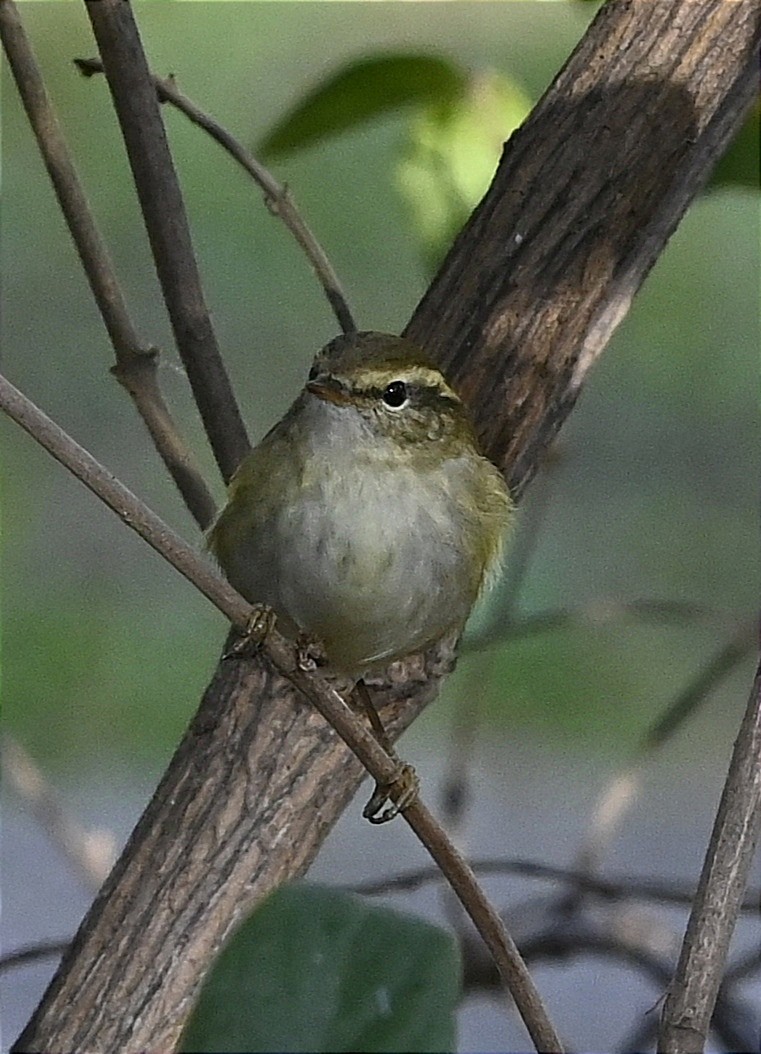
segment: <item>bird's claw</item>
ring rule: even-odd
[[[254,605],[252,609],[245,628],[227,651],[223,655],[223,660],[250,657],[264,642],[276,623],[276,616],[272,608],[265,605]]]
[[[327,663],[327,656],[324,644],[317,638],[302,631],[298,637],[296,647],[296,660],[298,668],[303,672],[312,672]]]
[[[399,762],[397,770],[392,779],[383,783],[377,783],[370,799],[362,811],[363,818],[376,825],[388,822],[416,801],[419,793],[420,781],[414,767],[406,763]]]

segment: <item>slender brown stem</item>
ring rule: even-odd
[[[0,738],[0,760],[3,774],[8,785],[31,811],[45,832],[60,849],[91,892],[97,891],[115,863],[116,840],[110,831],[87,829],[65,808],[61,799],[33,758],[15,737],[6,732]]]
[[[215,514],[214,501],[190,450],[180,434],[160,390],[157,373],[157,351],[140,340],[129,314],[107,249],[101,237],[47,91],[32,48],[13,0],[0,0],[0,37],[23,104],[59,203],[114,349],[116,362],[112,372],[131,396],[161,456],[189,510],[202,530],[209,526]]]
[[[200,558],[197,553],[89,454],[0,375],[0,407],[62,464],[66,467],[128,525],[190,581],[240,629],[246,632],[254,609]],[[495,959],[507,992],[512,996],[538,1051],[562,1052],[562,1046],[543,1005],[541,997],[501,919],[482,892],[471,869],[422,802],[417,800],[403,810],[403,816],[444,874]],[[343,739],[378,783],[389,785],[392,799],[399,762],[383,749],[374,734],[354,713],[334,688],[318,674],[304,669],[299,649],[275,631],[270,631],[261,647],[275,668],[303,693]],[[23,1051],[26,1041],[23,1035],[16,1048]]]
[[[469,862],[476,875],[517,875],[542,881],[559,883],[578,888],[604,900],[617,901],[635,900],[687,906],[692,904],[695,891],[693,886],[634,876],[609,879],[592,875],[579,868],[558,867],[531,860],[492,858],[477,858]],[[352,891],[367,895],[375,895],[416,890],[427,884],[441,880],[440,870],[428,866],[394,875],[385,879],[363,881],[349,886]],[[742,900],[741,909],[744,913],[758,913],[761,891],[755,889]]]
[[[506,472],[518,497],[545,448],[570,413],[588,370],[757,94],[759,17],[756,0],[673,0],[668,4],[606,0],[581,43],[532,115],[507,145],[493,185],[461,233],[410,324],[409,335],[442,364],[467,399],[487,452]],[[358,786],[359,765],[328,726],[265,661],[222,664],[151,802],[25,1034],[31,1049],[172,1050],[209,962],[239,916],[284,881],[303,873]],[[382,680],[384,725],[397,735],[430,702],[453,663],[452,641],[447,641]]]
[[[70,941],[63,941],[52,940],[26,946],[4,954],[0,958],[0,974],[4,973],[21,966],[38,961],[43,958],[60,957],[68,948]]]
[[[627,811],[631,808],[639,793],[643,769],[649,758],[671,738],[706,700],[712,690],[750,654],[755,646],[755,622],[743,622],[734,632],[728,642],[722,645],[684,689],[673,700],[642,737],[632,760],[612,777],[599,795],[593,809],[587,836],[577,855],[577,865],[591,873],[599,868],[606,852]]]
[[[687,928],[678,965],[664,1004],[658,1047],[661,1054],[700,1054],[704,1049],[731,939],[739,912],[761,829],[761,665],[756,675],[734,750]]]
[[[122,131],[158,275],[176,341],[210,443],[224,480],[228,481],[251,446],[223,364],[206,305],[181,192],[169,148],[157,98],[130,3],[119,0],[86,0],[85,4],[100,51],[113,102]]]
[[[277,181],[270,171],[221,125],[179,90],[174,77],[161,78],[155,75],[150,75],[160,102],[168,102],[206,132],[228,152],[251,176],[264,193],[265,202],[272,213],[281,219],[302,249],[321,284],[330,305],[343,332],[347,333],[356,331],[357,327],[339,279],[327,255],[298,209],[290,189]],[[85,77],[103,72],[103,63],[96,59],[74,59],[75,63]]]

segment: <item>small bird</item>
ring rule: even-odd
[[[250,602],[272,606],[283,632],[319,641],[330,669],[360,683],[365,675],[385,669],[391,662],[422,651],[453,631],[462,629],[477,598],[498,567],[512,506],[503,477],[481,452],[463,404],[443,376],[414,344],[396,335],[362,331],[337,337],[317,353],[305,387],[285,415],[241,463],[229,486],[229,500],[209,532],[208,545],[231,583]]]

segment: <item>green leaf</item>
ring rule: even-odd
[[[237,931],[213,967],[180,1045],[183,1052],[265,1051],[366,1052],[454,1050],[455,1037],[454,1013],[459,995],[460,971],[457,947],[452,937],[433,925],[337,891],[299,884],[277,891]]]
[[[761,103],[756,103],[749,117],[741,128],[727,152],[718,163],[709,184],[709,188],[719,186],[735,185],[749,186],[759,190],[760,175],[759,166],[759,136],[761,132]]]
[[[460,94],[466,81],[466,76],[454,63],[436,56],[389,54],[360,60],[344,67],[316,88],[267,134],[257,147],[257,153],[263,157],[271,158],[293,152],[385,113],[416,102],[448,101]]]
[[[397,167],[396,181],[409,207],[429,265],[435,266],[486,190],[495,172],[504,143],[525,118],[531,106],[528,96],[514,81],[497,72],[487,72],[472,78],[460,96],[445,103],[431,103],[412,121],[403,155]]]

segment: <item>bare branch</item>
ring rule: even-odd
[[[735,746],[677,968],[665,1002],[659,1038],[659,1050],[665,1054],[700,1054],[706,1041],[727,955],[761,828],[761,666],[757,673]]]
[[[757,626],[754,619],[740,625],[727,643],[721,647],[669,706],[644,736],[638,750],[640,757],[648,756],[664,744],[673,735],[707,698],[713,689],[757,648]]]
[[[53,789],[35,761],[15,738],[5,732],[0,739],[0,759],[3,773],[11,788],[29,808],[47,834],[63,852],[75,870],[92,892],[98,890],[114,864],[116,844],[114,836],[109,831],[87,829],[64,808],[59,796]]]
[[[169,148],[157,98],[130,5],[122,0],[86,0],[86,5],[104,65],[104,69],[122,131],[157,270],[176,341],[208,438],[224,480],[228,481],[251,446],[219,352],[204,297],[183,201]]]
[[[757,94],[761,11],[755,0],[675,0],[663,5],[631,0],[607,0],[577,48],[528,119],[508,141],[493,184],[458,237],[404,332],[439,361],[475,413],[485,451],[505,472],[515,497],[520,494],[577,398],[586,374],[627,312],[634,296],[686,209],[742,123]],[[536,384],[536,369],[544,371],[543,383]]]
[[[180,434],[160,391],[157,374],[157,351],[141,342],[129,316],[108,251],[101,238],[45,86],[34,54],[13,0],[0,0],[0,37],[23,104],[63,213],[115,352],[116,364],[112,371],[131,396],[161,456],[189,510],[202,529],[208,527],[215,514],[214,502],[192,454]]]
[[[615,598],[599,597],[585,603],[519,615],[504,621],[497,612],[482,632],[474,635],[465,642],[464,651],[471,653],[484,651],[497,645],[561,629],[600,627],[628,621],[649,622],[659,625],[682,625],[691,623],[724,627],[737,624],[737,616],[728,612],[719,611],[695,602],[654,598],[640,598],[628,601]]]
[[[538,861],[495,858],[477,858],[469,862],[475,873],[481,876],[490,875],[509,874],[546,881],[559,882],[606,900],[615,901],[634,900],[688,906],[692,905],[695,889],[682,884],[632,876],[610,879],[592,875],[580,868],[567,868],[544,864]],[[363,895],[377,895],[413,891],[429,883],[442,880],[440,870],[430,867],[423,867],[383,879],[362,881],[346,888]],[[761,891],[755,891],[744,898],[740,908],[744,912],[757,914]],[[759,957],[755,954],[752,961],[758,965]]]
[[[597,870],[626,813],[631,807],[639,794],[643,768],[652,755],[672,737],[706,700],[715,687],[750,654],[755,646],[755,624],[746,621],[737,628],[728,642],[723,644],[685,688],[669,705],[642,737],[632,761],[613,776],[599,795],[592,812],[587,836],[577,858],[578,865],[590,872]]]
[[[115,512],[123,521],[205,594],[241,631],[248,631],[253,608],[205,564],[188,545],[84,450],[0,375],[0,407]],[[540,996],[501,919],[482,892],[470,867],[421,801],[416,800],[401,813],[439,867],[490,950],[508,993],[512,996],[537,1050],[562,1054],[561,1042],[550,1022]],[[394,785],[398,763],[384,751],[369,729],[365,727],[335,689],[317,673],[305,671],[296,647],[272,630],[261,646],[271,664],[309,699],[379,783]],[[38,1029],[44,1030],[46,1017],[55,1023],[56,1043],[75,1050],[81,1042],[76,1013],[67,1032],[64,1008],[70,1006],[72,993],[68,992],[44,1002],[18,1042],[18,1050],[41,1043]],[[129,1020],[118,1022],[112,1041],[121,1050],[139,1050],[152,1043],[157,1021],[139,1024]],[[80,948],[97,928],[98,907],[109,897],[106,887],[77,936]],[[85,999],[88,982],[92,993],[93,983],[91,976],[75,994]],[[193,742],[198,732],[192,728],[187,737]]]
[[[21,966],[38,961],[43,958],[60,957],[69,947],[70,941],[61,941],[51,940],[19,948],[0,957],[0,974],[4,973]]]
[[[493,186],[460,236],[409,327],[409,334],[442,363],[462,390],[487,447],[520,492],[575,402],[587,371],[716,158],[741,123],[756,89],[760,15],[753,0],[677,0],[661,5],[608,0],[555,84],[509,145]],[[262,656],[260,661],[224,664],[217,671],[189,732],[66,960],[25,1038],[37,1035],[39,1049],[74,1049],[63,1038],[63,1022],[77,1033],[80,1049],[132,1050],[132,1037],[143,1036],[143,1048],[171,1050],[209,962],[238,918],[283,881],[303,873],[357,787],[362,769],[334,733]],[[376,686],[386,727],[396,737],[433,697],[454,662],[452,640],[394,668]],[[90,0],[90,13],[113,10],[114,0]]]
[[[152,74],[151,79],[161,103],[169,102],[214,139],[248,172],[264,193],[265,203],[273,214],[281,219],[302,249],[322,286],[343,333],[355,332],[357,328],[344,291],[327,255],[297,208],[290,189],[279,183],[267,168],[263,165],[236,139],[214,119],[202,110],[179,90],[174,77],[161,78]],[[103,72],[103,65],[98,59],[74,59],[75,64],[85,77]]]

